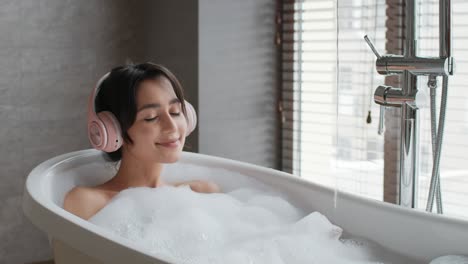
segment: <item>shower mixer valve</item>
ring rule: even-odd
[[[453,68],[454,66],[452,57],[444,58],[440,58],[436,57],[432,58],[412,56],[408,57],[400,55],[393,55],[391,54],[381,55],[377,50],[367,35],[363,37],[377,58],[376,61],[376,69],[379,74],[384,75],[391,75],[402,74],[406,71],[414,75],[428,75],[432,76],[445,75],[453,75]],[[379,124],[379,134],[383,134],[383,113],[386,106],[400,107],[406,103],[413,108],[417,109],[415,101],[417,90],[410,93],[405,94],[401,88],[393,88],[395,87],[381,85],[376,88],[374,95],[374,102],[381,105]]]
[[[454,66],[452,57],[444,58],[432,57],[407,57],[400,55],[380,55],[367,35],[363,37],[377,57],[376,64],[377,72],[382,75],[389,75],[402,74],[405,70],[415,75],[453,75],[453,70]]]
[[[388,106],[400,107],[407,102],[415,102],[415,93],[405,94],[402,89],[383,85],[379,85],[375,91],[374,96],[374,102],[380,105],[380,109],[378,129],[378,134],[382,135],[384,131],[384,117],[385,107]],[[367,43],[377,58],[376,63],[376,67],[379,74],[387,75],[401,74],[405,70],[420,68],[416,65],[412,67],[411,63],[406,63],[410,59],[406,59],[402,56],[394,55],[381,55],[377,50],[369,38],[365,34],[364,38]],[[416,107],[414,103],[411,103],[412,107]]]
[[[380,109],[378,130],[378,134],[382,135],[384,131],[383,125],[384,121],[384,115],[385,107],[389,106],[400,107],[405,103],[407,103],[413,108],[417,109],[415,102],[416,93],[404,94],[402,88],[396,88],[389,86],[381,85],[375,90],[374,97],[374,102],[380,105]]]
[[[395,106],[400,107],[403,103],[408,102],[414,102],[415,100],[416,93],[408,94],[409,95],[404,95],[402,89],[400,88],[396,88],[389,86],[379,85],[381,86],[378,86],[374,94],[374,101],[382,106]]]

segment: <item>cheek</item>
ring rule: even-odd
[[[185,139],[185,136],[187,132],[188,127],[187,126],[187,122],[185,118],[185,116],[182,116],[178,122],[178,127],[179,133],[181,133]]]
[[[144,137],[153,136],[156,132],[157,131],[154,127],[150,126],[142,126],[139,131],[140,136]]]
[[[129,129],[128,132],[135,144],[137,144],[140,142],[145,142],[149,139],[154,137],[154,133],[155,133],[154,129],[148,126],[140,125],[138,126],[134,126]]]

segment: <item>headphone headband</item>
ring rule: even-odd
[[[95,113],[93,114],[97,114],[96,109],[95,101],[96,97],[99,92],[101,88],[101,85],[104,81],[110,74],[110,72],[104,74],[98,81],[94,89],[93,90],[91,95],[92,99],[92,111]]]

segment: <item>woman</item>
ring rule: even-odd
[[[149,187],[156,188],[163,185],[169,185],[163,182],[160,176],[164,163],[173,163],[178,160],[185,142],[188,126],[188,118],[182,88],[175,76],[168,70],[162,66],[150,63],[124,66],[115,68],[100,80],[90,98],[90,108],[88,112],[88,130],[91,143],[95,148],[106,151],[108,158],[113,161],[120,161],[120,166],[115,176],[108,181],[100,185],[92,187],[75,187],[66,196],[64,202],[64,209],[86,220],[90,218],[100,210],[119,192],[130,187]],[[193,191],[204,193],[211,193],[221,191],[215,183],[204,181],[189,181],[170,185],[174,186],[189,185]],[[100,131],[100,125],[95,124],[101,120],[106,121],[107,133]],[[105,141],[107,145],[103,147],[101,143]]]

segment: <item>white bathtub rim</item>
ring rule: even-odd
[[[207,164],[226,169],[226,166],[219,166],[220,164],[227,165],[235,165],[232,167],[241,167],[258,171],[263,171],[281,178],[286,178],[292,181],[296,184],[303,184],[312,186],[321,192],[335,193],[335,190],[330,187],[302,179],[285,172],[248,163],[219,157],[196,153],[187,152],[183,152],[181,159],[183,162],[196,165],[200,165],[201,160],[205,166]],[[368,205],[382,207],[386,209],[391,210],[397,213],[409,213],[416,217],[433,218],[434,221],[440,221],[455,225],[460,225],[468,227],[467,221],[462,219],[444,215],[440,215],[433,213],[429,213],[425,211],[412,209],[355,195],[344,191],[338,190],[338,199],[342,199],[351,200]],[[52,158],[41,163],[34,168],[29,175],[26,182],[26,188],[30,189],[34,177],[29,177],[36,174],[40,171],[47,173],[62,164],[72,160],[84,157],[97,155],[101,156],[102,152],[92,149],[87,149],[66,153]],[[72,216],[66,220],[78,219],[83,223],[91,224],[53,204],[55,209],[46,206],[48,210],[56,213],[63,217]],[[34,191],[32,197],[38,202],[46,202],[44,204],[48,204],[46,199],[42,197],[38,197]],[[197,162],[192,162],[195,157]]]
[[[79,249],[93,257],[100,258],[82,246],[78,240],[83,238],[71,238],[60,232],[55,227],[44,221],[34,221],[28,206],[37,206],[41,209],[53,214],[48,214],[49,219],[56,218],[62,218],[75,227],[85,229],[87,234],[79,234],[85,236],[99,236],[100,238],[127,248],[154,259],[154,256],[139,248],[129,240],[124,239],[94,225],[64,210],[58,206],[51,200],[42,195],[42,187],[39,191],[36,184],[40,184],[39,179],[36,175],[48,173],[58,166],[75,159],[90,156],[98,156],[102,157],[102,153],[96,150],[88,149],[68,153],[55,157],[43,162],[34,168],[29,175],[26,182],[23,203],[28,202],[34,202],[34,204],[23,205],[23,209],[26,215],[39,227],[46,232]],[[255,172],[261,172],[291,181],[297,184],[313,187],[316,191],[325,192],[332,196],[335,191],[331,188],[310,182],[304,180],[283,172],[246,163],[207,155],[183,152],[181,161],[189,164],[214,166],[218,168],[231,169],[240,167]],[[420,219],[424,218],[427,222],[429,216],[431,221],[440,222],[451,225],[455,225],[464,228],[468,228],[468,222],[462,220],[457,218],[452,218],[429,213],[422,211],[404,208],[394,205],[346,193],[340,191],[339,194],[340,199],[352,200],[360,204],[376,208],[379,210],[387,210],[400,215],[403,214]],[[161,261],[168,261],[160,258]]]

